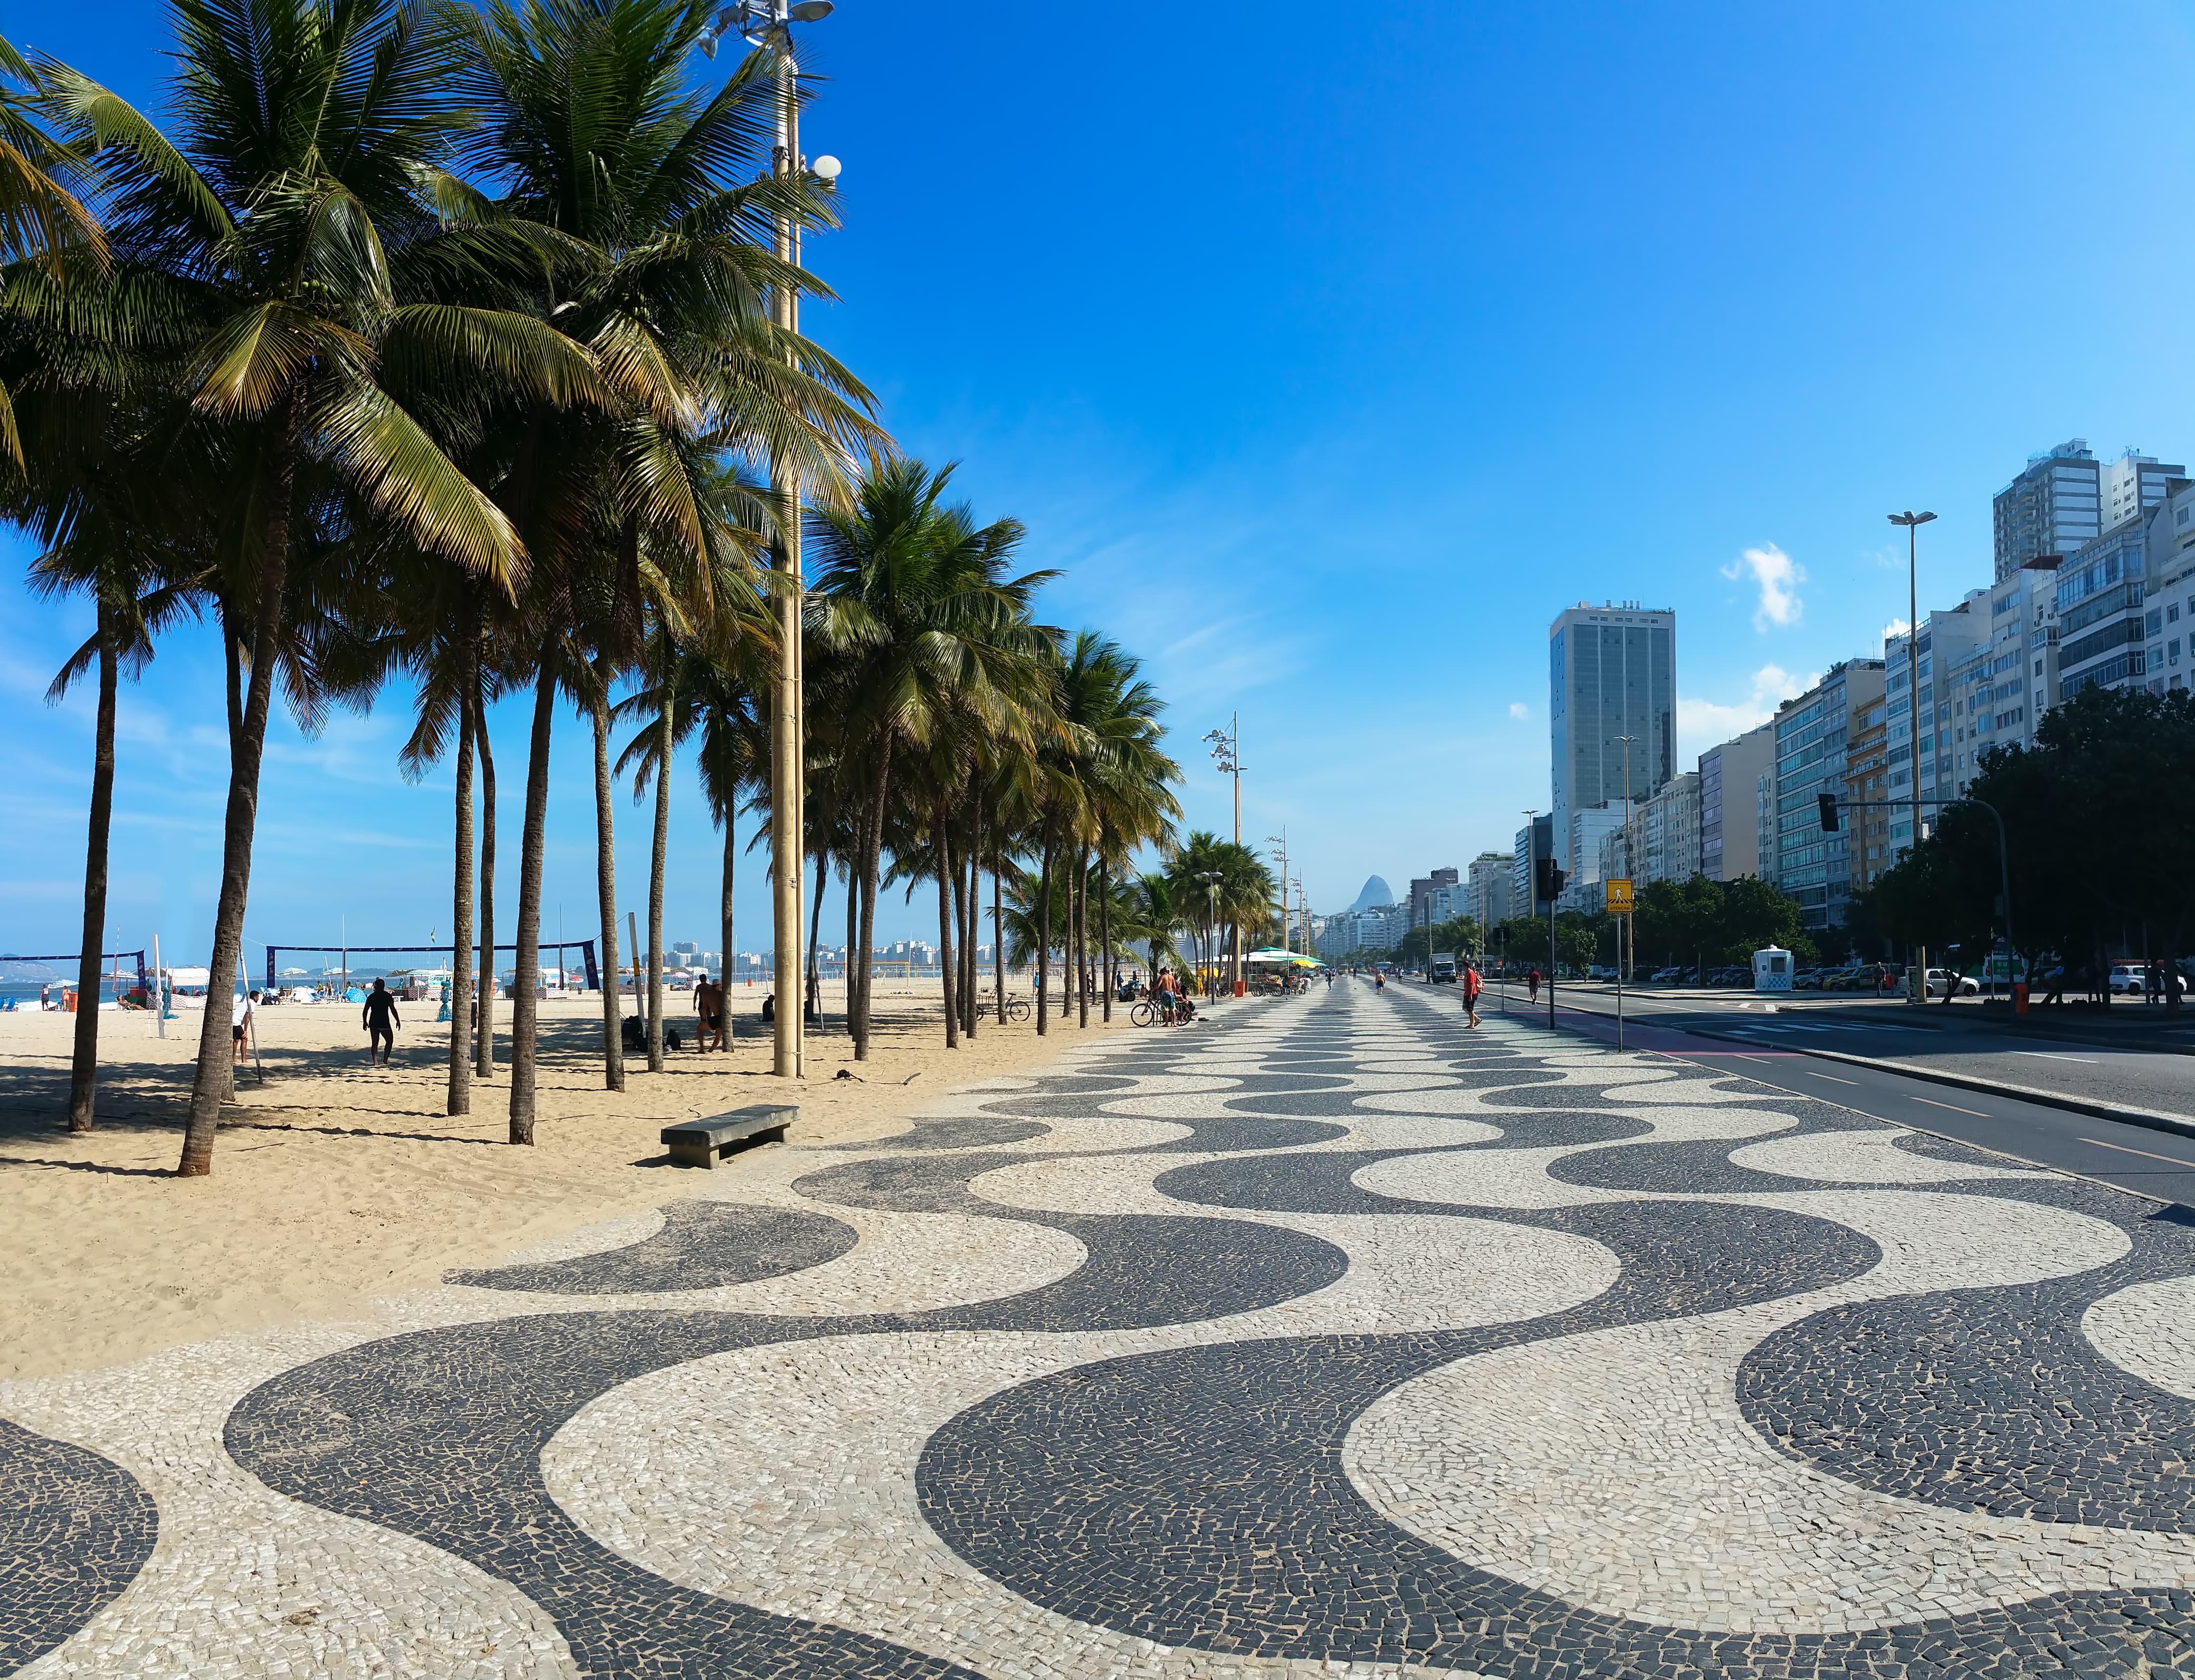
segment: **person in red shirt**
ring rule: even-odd
[[[1529,972],[1528,978],[1530,1001],[1535,1004],[1542,978],[1541,971],[1535,967]]]
[[[1464,1007],[1471,1027],[1476,1028],[1480,1023],[1477,1010],[1477,1004],[1483,990],[1483,979],[1473,965],[1466,964],[1461,987]]]

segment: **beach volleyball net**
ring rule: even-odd
[[[295,978],[302,974],[348,972],[353,958],[430,957],[440,958],[445,966],[453,966],[459,953],[455,945],[377,946],[349,946],[340,941],[336,944],[267,944],[264,985],[270,990],[280,988],[285,978],[284,958],[338,958],[340,968],[324,960],[317,971],[292,967],[286,977]],[[537,946],[537,963],[545,967],[550,961],[561,970],[572,971],[562,960],[562,952],[576,952],[587,989],[599,991],[601,985],[594,940],[591,938],[556,942],[543,942]],[[517,951],[515,943],[494,945],[491,955]],[[467,955],[480,962],[480,947],[468,947]],[[480,964],[481,968],[493,969],[493,959]]]

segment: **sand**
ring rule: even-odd
[[[435,1004],[406,1005],[395,1066],[371,1071],[355,1008],[287,1005],[260,1015],[263,1082],[247,1073],[217,1142],[210,1177],[174,1177],[200,1016],[186,1011],[159,1040],[145,1015],[103,1013],[98,1130],[84,1137],[64,1131],[72,1016],[0,1013],[0,1206],[9,1286],[0,1292],[0,1380],[126,1363],[165,1348],[299,1320],[349,1317],[375,1295],[438,1281],[446,1267],[492,1265],[512,1246],[684,1194],[659,1142],[665,1124],[758,1102],[797,1100],[803,1113],[788,1141],[824,1144],[893,1135],[913,1109],[960,1084],[1037,1067],[1087,1036],[1069,1023],[1040,1039],[1033,1023],[984,1024],[973,1044],[947,1050],[934,987],[879,980],[871,1059],[858,1064],[835,1015],[809,1036],[809,1075],[792,1090],[767,1073],[771,1048],[752,998],[734,992],[738,1038],[724,1055],[672,1054],[660,1074],[630,1061],[625,1092],[602,1088],[599,1000],[556,1000],[544,1005],[535,1147],[508,1145],[506,1074],[474,1088],[471,1114],[446,1117],[447,1026],[434,1026]],[[668,1019],[690,1034],[690,1002]]]

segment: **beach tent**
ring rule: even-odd
[[[1302,967],[1317,967],[1321,965],[1316,959],[1297,952],[1273,948],[1264,948],[1247,953],[1243,959],[1246,964],[1292,965]]]

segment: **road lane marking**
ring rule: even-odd
[[[2099,1065],[2094,1059],[2073,1056],[2061,1054],[2015,1050],[2012,1054],[2042,1059],[2048,1059],[2083,1063],[2087,1065]]]
[[[1810,1077],[1857,1087],[1858,1082],[1808,1070]]]
[[[2195,1163],[2143,1151],[2091,1138],[2082,1137],[2078,1141],[2105,1148],[2170,1164],[2184,1169],[2195,1170]]]
[[[1973,1110],[1929,1099],[1913,1096],[1910,1100],[1978,1118],[1990,1118],[1985,1112]]]

